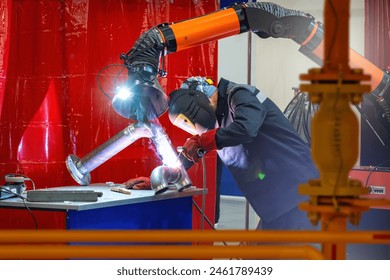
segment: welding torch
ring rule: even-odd
[[[198,148],[196,152],[197,152],[197,154],[201,159],[206,153],[206,151],[204,149],[200,148]],[[178,145],[177,150],[179,153],[179,154],[177,158],[178,160],[180,156],[186,149],[184,146],[179,146]]]

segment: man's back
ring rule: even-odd
[[[309,147],[299,136],[289,121],[280,110],[270,99],[266,99],[261,103],[255,95],[248,97],[249,92],[244,90],[236,90],[234,98],[221,99],[221,102],[225,102],[223,116],[219,121],[220,128],[229,127],[237,118],[236,113],[238,109],[231,103],[238,103],[243,106],[237,99],[243,98],[248,105],[246,118],[253,123],[260,122],[261,125],[252,141],[229,147],[222,148],[218,153],[221,159],[233,175],[240,189],[243,193],[259,216],[266,221],[273,220],[297,206],[298,202],[308,199],[298,195],[298,185],[319,176],[318,172],[313,163]],[[249,108],[256,103],[258,107],[255,111]],[[254,131],[248,131],[249,135]]]

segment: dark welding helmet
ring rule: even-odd
[[[212,86],[211,81],[202,81],[210,84],[206,85],[202,84],[198,81],[194,82],[191,77],[184,82],[180,89],[171,92],[169,102],[168,113],[170,121],[176,126],[188,132],[193,135],[197,134],[201,134],[207,131],[215,128],[216,120],[215,111],[211,104],[209,97],[216,91],[216,87]],[[194,77],[198,80],[199,80],[199,77]]]

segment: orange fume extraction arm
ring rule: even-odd
[[[250,31],[264,39],[270,37],[291,39],[301,46],[299,51],[321,66],[323,58],[324,25],[309,14],[299,11],[285,8],[271,2],[257,2],[255,3],[242,3],[231,6],[206,15],[174,23],[164,23],[150,29],[139,37],[128,53],[120,55],[129,73],[129,84],[133,83],[137,84],[141,83],[150,85],[153,91],[160,90],[156,77],[166,75],[164,61],[164,56],[170,53],[176,52],[209,42]],[[350,49],[349,54],[351,68],[361,68],[365,74],[371,75],[371,81],[367,82],[371,87],[373,93],[369,95],[373,102],[379,105],[377,109],[382,111],[378,113],[381,118],[382,125],[388,129],[390,134],[390,75],[378,68],[362,56]],[[156,98],[157,94],[152,94],[150,103],[155,107],[158,103],[156,112],[157,117],[166,111],[167,105],[163,97],[164,105],[158,104],[160,98]],[[148,93],[145,89],[142,93]]]

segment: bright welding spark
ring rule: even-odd
[[[156,126],[155,127],[155,134],[153,138],[152,138],[155,146],[161,158],[164,165],[171,167],[180,167],[181,163],[175,150],[172,145],[170,140],[165,132],[162,127]]]
[[[117,90],[117,97],[122,100],[126,100],[131,94],[131,93],[127,87],[118,87]]]

